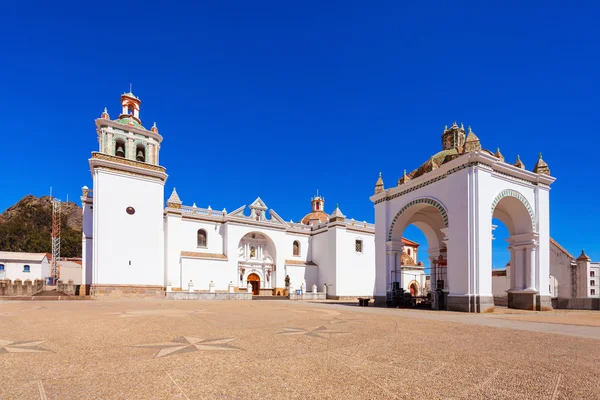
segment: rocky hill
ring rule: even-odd
[[[32,195],[28,195],[0,214],[0,251],[45,252],[51,253],[52,209],[51,197],[47,196],[38,198]],[[81,257],[81,249],[82,211],[80,207],[72,202],[63,202],[61,209],[61,256],[68,257]]]

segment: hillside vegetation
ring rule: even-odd
[[[51,252],[52,212],[52,205],[50,196],[45,196],[38,198],[32,195],[28,195],[0,214],[0,251],[39,252]],[[82,209],[73,202],[63,202],[61,209],[61,257],[81,257],[82,231]]]

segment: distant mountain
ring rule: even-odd
[[[52,211],[52,205],[50,196],[45,196],[38,198],[32,195],[27,195],[18,202],[0,214],[0,251],[43,252],[51,253]],[[61,257],[81,257],[82,227],[82,208],[72,202],[63,202],[61,208]]]

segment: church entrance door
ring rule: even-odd
[[[259,295],[260,293],[260,278],[257,274],[253,273],[247,277],[247,282],[251,284],[252,286],[252,294],[255,295]]]

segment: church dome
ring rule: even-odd
[[[324,198],[318,195],[318,190],[317,195],[311,198],[312,212],[311,212],[303,217],[300,223],[307,225],[317,223],[321,223],[329,221],[330,216],[323,211],[324,207]]]
[[[424,163],[420,167],[408,174],[408,176],[411,180],[437,168],[445,162],[449,160],[458,156],[460,152],[455,148],[451,148],[453,149],[443,150],[437,153],[432,156]]]
[[[302,218],[301,223],[307,225],[311,224],[312,221],[317,221],[318,219],[318,223],[320,223],[327,222],[329,219],[329,215],[323,211],[319,210],[318,211],[314,211],[308,214]]]
[[[412,257],[405,253],[402,253],[401,258],[401,265],[404,265],[411,266],[415,265],[414,259]]]

